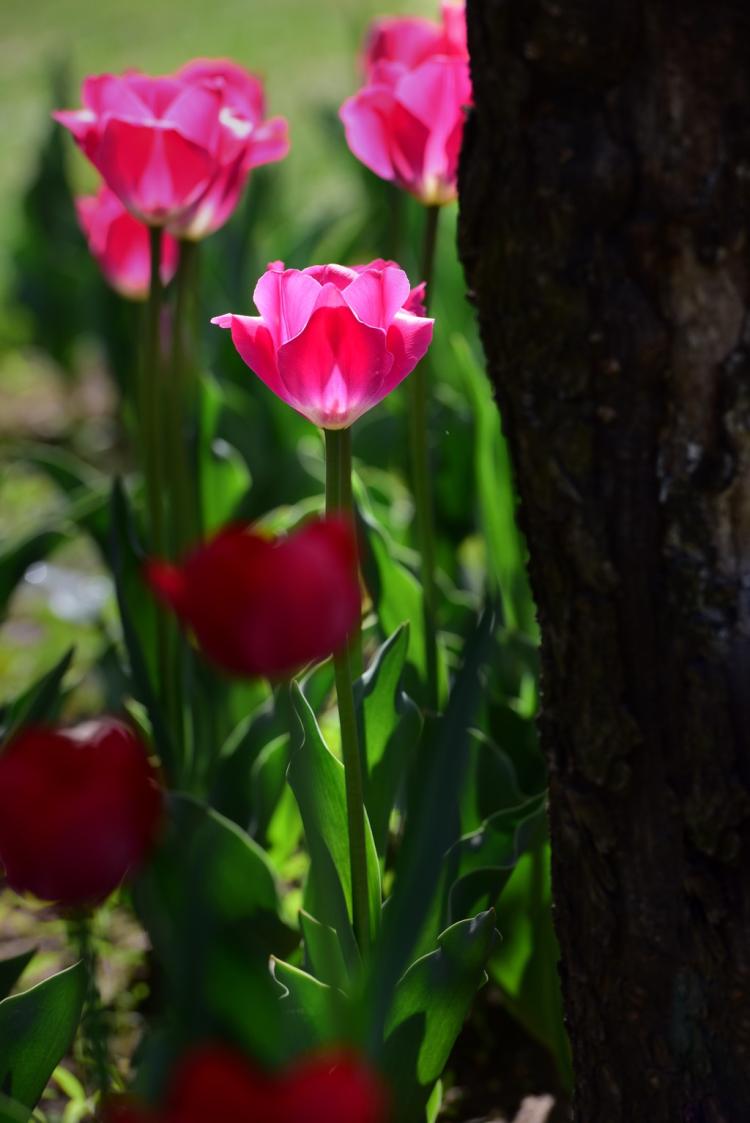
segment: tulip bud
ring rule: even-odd
[[[111,893],[125,877],[144,862],[156,839],[163,812],[163,797],[154,768],[148,760],[146,748],[132,729],[116,719],[105,718],[68,729],[29,727],[14,738],[0,756],[0,859],[12,888],[64,906],[83,906],[96,903]]]
[[[311,522],[284,539],[268,539],[242,526],[229,527],[192,552],[179,567],[155,560],[147,566],[147,578],[156,595],[169,606],[192,631],[206,656],[229,673],[239,676],[285,678],[309,662],[318,661],[340,650],[358,621],[361,608],[353,527],[338,517]]]

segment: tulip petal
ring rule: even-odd
[[[443,30],[430,20],[418,17],[388,17],[376,21],[372,24],[365,46],[365,63],[368,74],[377,62],[383,60],[400,62],[410,68],[416,66],[440,47],[443,36]]]
[[[333,284],[340,290],[346,289],[357,276],[358,269],[332,264],[316,265],[305,268],[302,272],[315,278],[321,286],[329,283]]]
[[[464,118],[464,107],[471,102],[471,88],[468,65],[462,58],[436,57],[427,61],[404,77],[399,83],[397,97],[399,104],[426,127],[428,136],[425,148],[423,170],[424,178],[428,180],[432,176],[445,176],[448,163],[446,148],[448,140],[455,131],[457,123],[462,123]]]
[[[259,317],[242,316],[229,313],[212,319],[211,323],[223,328],[230,329],[234,345],[243,360],[258,377],[276,394],[284,400],[288,400],[283,386],[279,378],[276,360],[276,349],[273,338],[266,323]]]
[[[277,346],[296,336],[306,326],[320,292],[320,286],[314,278],[297,270],[291,269],[283,271],[269,270],[259,280],[254,290],[253,299]]]
[[[182,81],[204,84],[208,86],[223,90],[225,103],[254,123],[261,121],[265,113],[265,99],[263,85],[260,79],[229,59],[198,58],[186,64],[178,70],[175,76]]]
[[[128,209],[147,222],[165,222],[187,208],[207,186],[212,170],[212,163],[207,152],[171,129],[157,129],[111,118],[105,127],[94,161],[110,186]]]
[[[248,140],[246,160],[246,168],[252,168],[281,160],[288,154],[290,147],[288,131],[288,124],[285,118],[277,117],[269,120],[253,129]]]
[[[392,390],[411,372],[427,351],[433,335],[434,320],[420,317],[406,311],[400,311],[395,317],[387,333],[387,348],[393,356],[393,364],[387,378],[383,393],[387,394]]]
[[[384,396],[383,381],[392,366],[393,359],[386,349],[384,331],[361,323],[346,306],[316,308],[304,331],[278,349],[278,368],[287,401],[317,425],[326,428],[341,428],[349,425]]]
[[[344,102],[339,111],[339,116],[344,125],[347,143],[353,154],[368,168],[383,179],[392,180],[395,176],[391,150],[388,121],[395,104],[392,92],[384,86],[377,85],[364,88]]]
[[[360,273],[344,292],[344,300],[362,322],[371,326],[387,329],[396,314],[404,305],[409,298],[410,284],[407,276],[403,270],[396,266],[387,265],[380,269],[371,269]]]

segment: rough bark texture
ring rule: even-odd
[[[583,1123],[747,1123],[750,1116],[750,5],[738,0],[469,0],[469,29],[476,107],[467,129],[461,176],[461,250],[514,462],[542,634],[543,695],[541,733],[549,765],[555,904],[565,1004],[576,1074],[576,1119]]]

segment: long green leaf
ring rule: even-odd
[[[400,686],[408,650],[409,624],[403,624],[380,648],[367,671],[355,684],[355,701],[358,719],[360,743],[366,768],[365,800],[378,854],[384,856],[388,838],[388,827],[397,792],[418,743],[422,725],[420,711]]]
[[[373,966],[367,1000],[370,1041],[378,1042],[396,982],[407,966],[427,918],[438,913],[435,902],[440,888],[444,855],[460,834],[459,804],[469,751],[469,729],[481,690],[480,672],[490,646],[494,622],[493,612],[486,609],[467,645],[464,662],[455,682],[445,715],[436,725],[434,737],[424,736],[421,757],[417,770],[417,782],[413,787],[413,800],[397,868],[394,890],[384,914],[383,931]]]
[[[27,951],[15,956],[0,960],[0,999],[4,999],[15,985],[36,953],[36,948]]]
[[[310,705],[298,685],[292,683],[292,699],[302,730],[302,744],[291,755],[288,777],[300,810],[311,860],[308,900],[310,910],[321,922],[334,928],[339,935],[348,963],[353,961],[351,942],[351,873],[349,856],[344,767],[327,746]],[[366,838],[371,932],[377,933],[380,925],[381,899],[380,868],[372,832],[366,819]]]
[[[3,739],[7,741],[22,728],[33,723],[51,721],[56,715],[62,700],[62,682],[71,665],[75,649],[71,647],[52,669],[45,674],[17,699],[12,704],[5,715]]]
[[[79,963],[47,979],[31,989],[5,999],[0,1004],[0,1090],[11,1099],[31,1109],[35,1106],[54,1069],[70,1047],[81,1016],[87,988],[87,977],[83,964]]]
[[[492,909],[469,920],[464,920],[450,927],[439,936],[437,949],[414,963],[399,982],[387,1020],[383,1059],[384,1069],[394,1092],[397,1122],[410,1123],[423,1113],[435,1082],[440,1076],[477,991],[486,977],[484,968],[497,939]]]

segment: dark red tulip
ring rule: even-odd
[[[285,678],[309,662],[321,660],[342,648],[358,620],[361,607],[353,527],[339,517],[315,520],[285,538],[271,539],[242,526],[229,527],[193,551],[179,567],[160,562],[150,562],[146,573],[152,588],[193,631],[205,655],[225,670],[239,676]]]
[[[0,755],[0,862],[4,865],[8,881],[15,890],[66,906],[94,904],[112,892],[129,872],[141,865],[155,841],[163,811],[163,798],[155,770],[148,760],[146,748],[131,728],[114,719],[107,718],[66,729],[35,727],[22,731]]]
[[[163,1117],[165,1123],[207,1123],[210,1119],[237,1123],[385,1123],[387,1116],[385,1092],[377,1077],[362,1061],[349,1052],[329,1051],[307,1058],[277,1075],[269,1076],[255,1069],[239,1054],[220,1046],[211,1046],[195,1050],[185,1058],[175,1073]]]

